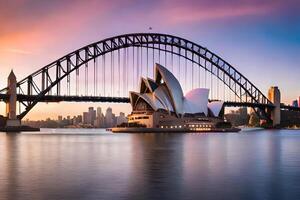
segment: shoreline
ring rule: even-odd
[[[112,128],[105,129],[114,133],[184,133],[197,132],[201,133],[214,132],[238,132],[242,130],[238,128],[223,128],[203,129],[199,129],[193,128],[195,129],[185,128],[150,128],[132,127],[116,127]]]

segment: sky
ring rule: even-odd
[[[300,96],[300,88],[299,84],[300,72],[300,0],[185,0],[181,1],[173,0],[120,0],[100,1],[92,0],[87,1],[71,0],[0,0],[0,88],[5,88],[8,74],[12,68],[19,80],[64,55],[90,43],[109,37],[127,33],[140,32],[149,32],[149,27],[152,27],[152,32],[165,33],[182,37],[197,43],[217,54],[236,68],[258,87],[266,95],[269,87],[274,85],[280,88],[283,102],[288,103]],[[111,105],[115,112],[123,111],[127,113],[130,112],[130,106],[124,104],[66,103],[52,104],[38,104],[26,117],[33,119],[55,117],[59,114],[68,115],[76,115],[86,110],[88,106],[101,106],[105,109]],[[0,103],[0,114],[4,113],[4,103]]]

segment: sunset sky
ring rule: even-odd
[[[300,0],[186,0],[182,1],[170,0],[119,0],[102,1],[56,0],[47,1],[35,0],[0,0],[0,88],[6,87],[6,78],[12,68],[15,72],[18,80],[62,56],[83,46],[102,39],[120,34],[138,32],[149,32],[148,27],[153,27],[153,32],[166,33],[189,39],[213,51],[234,66],[260,89],[265,95],[270,86],[277,85],[281,90],[283,102],[290,103],[300,95]],[[55,117],[59,114],[70,115],[81,114],[89,105],[107,108],[108,104],[81,103],[63,103],[55,104],[40,104],[33,109],[27,117],[34,119],[49,117]],[[113,108],[115,112],[122,111],[129,112],[130,107],[119,104]],[[4,114],[4,106],[1,102],[0,113]]]

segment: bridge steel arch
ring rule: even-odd
[[[156,49],[180,56],[198,65],[215,76],[220,80],[239,98],[240,102],[244,102],[247,104],[252,104],[258,107],[263,107],[267,105],[273,105],[259,89],[243,75],[231,65],[220,57],[206,48],[199,45],[186,39],[171,35],[156,33],[134,33],[132,34],[126,34],[108,38],[85,46],[62,57],[47,65],[31,74],[17,83],[17,87],[22,95],[33,95],[34,91],[37,95],[33,100],[26,102],[21,102],[25,107],[25,111],[19,114],[17,118],[22,119],[52,88],[56,87],[58,94],[60,91],[60,82],[65,78],[69,79],[71,73],[79,70],[79,67],[86,66],[88,62],[98,57],[110,52],[125,48],[134,47],[139,47]],[[48,71],[54,68],[56,72],[56,77],[51,77]],[[41,84],[34,81],[34,78],[40,76]],[[8,88],[5,88],[0,91],[1,94],[7,92]],[[20,86],[26,86],[27,90],[24,92]],[[161,48],[162,44],[165,48]]]

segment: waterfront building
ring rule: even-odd
[[[82,116],[80,115],[76,116],[74,116],[72,120],[73,121],[73,125],[77,125],[81,123],[82,123]]]
[[[89,107],[88,110],[91,120],[91,123],[89,124],[94,125],[94,122],[96,118],[96,110],[94,110],[94,107]]]
[[[92,124],[91,114],[88,112],[83,112],[83,124]]]
[[[298,107],[298,102],[299,101],[295,100],[293,101],[292,102],[292,106],[294,107]]]
[[[63,118],[60,114],[58,117],[58,122],[60,123],[63,119]]]
[[[102,108],[101,107],[97,107],[97,117],[101,117],[102,115]]]
[[[82,119],[83,121],[82,116],[83,115],[78,115],[77,118],[77,122],[78,124],[82,123]]]
[[[108,127],[113,127],[114,123],[114,118],[113,120],[114,116],[113,118],[112,108],[108,107],[106,111],[105,118],[105,126]]]
[[[249,120],[249,116],[247,112],[247,107],[242,107],[237,110],[231,110],[231,112],[226,114],[224,116],[226,120],[231,122],[234,126],[243,126],[248,125]],[[255,112],[254,113],[255,115]]]
[[[128,126],[134,127],[179,129],[186,128],[190,130],[199,131],[203,130],[208,131],[222,127],[231,127],[231,124],[223,121],[219,116],[220,113],[223,107],[223,102],[219,101],[208,102],[209,89],[203,88],[197,88],[190,91],[184,95],[181,86],[176,78],[168,69],[156,63],[155,70],[155,79],[153,80],[149,78],[141,78],[140,85],[140,92],[130,92],[130,101],[132,108],[132,112],[128,117]]]
[[[119,125],[123,123],[126,123],[127,121],[127,117],[126,119],[125,113],[121,112],[120,111],[118,118],[117,116],[117,120],[116,124]]]
[[[101,107],[97,107],[97,111],[96,118],[94,121],[94,127],[101,128],[107,127],[105,125],[105,121],[104,116],[102,112],[102,108]]]

